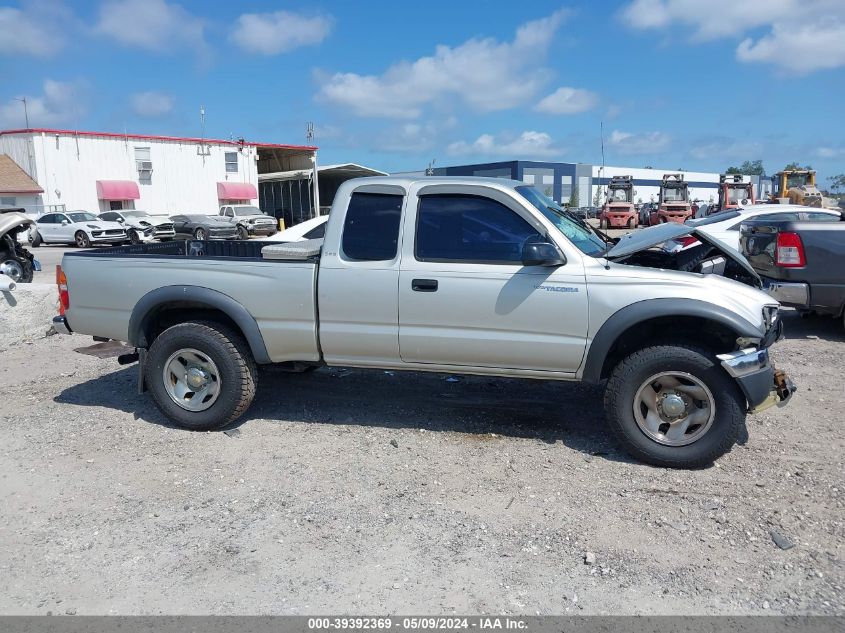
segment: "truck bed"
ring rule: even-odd
[[[300,361],[320,361],[317,337],[316,283],[317,259],[263,260],[260,250],[269,243],[245,241],[197,241],[189,240],[116,247],[66,254],[63,262],[70,298],[67,320],[74,332],[103,336],[124,341],[129,341],[129,323],[134,307],[149,293],[164,288],[184,288],[185,307],[191,306],[191,288],[209,289],[223,294],[241,304],[254,319],[261,333],[271,362]]]
[[[845,221],[836,222],[750,221],[741,226],[740,249],[757,273],[766,281],[787,284],[805,284],[809,287],[807,305],[799,306],[825,313],[840,314],[845,303]],[[783,232],[797,233],[803,246],[806,262],[803,267],[787,267],[776,265],[775,256],[778,234]]]

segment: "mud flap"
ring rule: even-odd
[[[145,393],[146,389],[145,378],[144,379],[147,350],[142,348],[137,349],[138,357],[138,371],[137,392],[139,395]]]

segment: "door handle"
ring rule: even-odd
[[[419,292],[436,292],[438,288],[438,281],[431,279],[412,279],[412,290]]]

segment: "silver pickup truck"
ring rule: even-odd
[[[336,195],[324,239],[278,245],[256,242],[176,242],[65,254],[58,276],[62,314],[54,319],[55,329],[130,342],[137,350],[122,362],[140,361],[141,383],[167,417],[187,429],[221,429],[246,412],[256,392],[257,364],[284,364],[296,371],[326,365],[606,383],[604,405],[609,426],[628,451],[645,462],[670,467],[695,467],[709,463],[733,447],[748,413],[788,401],[794,389],[786,375],[773,367],[767,348],[782,335],[777,302],[760,290],[760,279],[737,252],[689,226],[674,224],[656,226],[613,241],[524,183],[497,179],[380,177],[356,179],[343,184]],[[656,246],[687,234],[700,245],[674,253]]]

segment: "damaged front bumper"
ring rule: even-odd
[[[737,381],[747,400],[749,413],[758,413],[774,405],[785,406],[797,389],[791,379],[782,370],[777,370],[771,362],[768,347],[761,348],[749,348],[717,356],[721,362],[723,368]]]
[[[64,315],[61,315],[53,317],[52,322],[53,329],[58,333],[61,334],[69,335],[73,333]]]

